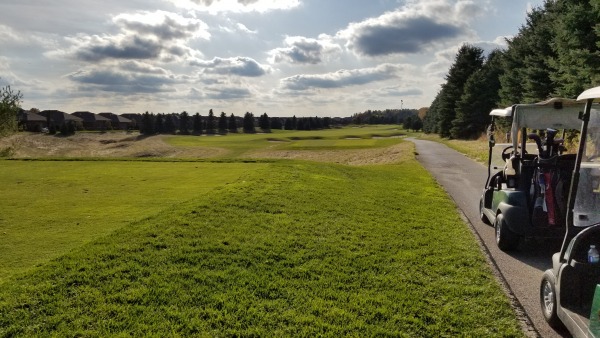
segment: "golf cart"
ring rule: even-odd
[[[521,238],[534,238],[538,239],[555,238],[558,242],[564,235],[564,221],[566,217],[568,190],[577,154],[567,154],[564,144],[565,133],[570,130],[579,130],[582,124],[578,114],[584,109],[584,104],[575,100],[556,98],[534,104],[517,104],[504,109],[495,109],[491,111],[492,122],[488,129],[489,149],[488,174],[484,190],[480,202],[480,217],[483,222],[494,225],[497,246],[504,251],[516,250]],[[494,135],[497,119],[512,119],[512,123],[506,144],[497,144]],[[502,146],[500,153],[492,151],[497,146]]]
[[[600,86],[585,91],[578,97],[578,101],[586,103],[581,115],[580,139],[570,184],[565,225],[566,229],[561,250],[552,256],[552,268],[544,272],[540,288],[540,301],[543,314],[547,322],[554,327],[565,326],[574,337],[600,337],[600,264],[597,253],[592,247],[600,248],[600,157],[600,107],[597,103],[600,97]]]

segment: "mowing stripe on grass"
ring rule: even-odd
[[[26,275],[5,283],[0,291],[0,335],[51,335],[262,336],[396,336],[417,337],[446,336],[523,336],[508,301],[495,281],[470,232],[460,219],[452,203],[431,178],[414,160],[399,165],[371,167],[352,167],[301,162],[275,163],[251,174],[252,178],[225,186],[213,195],[196,198],[151,218],[134,223],[62,257]]]
[[[37,264],[42,264],[88,242],[105,235],[133,221],[160,213],[172,205],[206,194],[222,185],[236,181],[244,174],[264,165],[262,164],[144,161],[103,161],[0,161],[0,236],[0,283],[13,274],[25,271]]]

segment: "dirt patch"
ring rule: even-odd
[[[121,132],[113,133],[79,133],[69,137],[62,137],[33,133],[21,133],[0,139],[0,153],[5,149],[9,149],[11,158],[75,157],[98,157],[117,158],[121,157],[138,158],[205,158],[226,157],[229,153],[227,149],[199,147],[177,147],[169,145],[165,141],[166,136],[146,136]],[[275,150],[276,146],[281,140],[271,138],[272,146],[244,154],[238,157],[255,159],[264,158],[297,159],[324,162],[330,162],[351,165],[367,165],[399,163],[413,157],[414,148],[411,142],[405,142],[384,148],[352,150],[329,150],[325,151],[299,150]]]
[[[409,142],[404,142],[389,147],[372,149],[348,150],[308,151],[304,150],[293,151],[264,150],[256,151],[246,155],[247,157],[256,158],[271,158],[298,159],[325,162],[331,162],[349,165],[366,165],[389,164],[397,163],[405,161],[413,157],[414,148],[413,144]]]

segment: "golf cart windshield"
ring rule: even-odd
[[[511,137],[510,142],[514,148],[518,150],[520,133],[523,128],[527,128],[533,130],[545,130],[548,128],[559,130],[568,130],[570,129],[579,130],[581,126],[581,120],[579,120],[579,112],[583,111],[585,103],[574,100],[561,98],[554,98],[549,100],[533,104],[519,104],[503,109],[493,109],[490,115],[496,117],[513,118],[510,135]]]
[[[578,183],[577,195],[574,208],[574,226],[588,226],[600,222],[600,124],[600,109],[591,109],[587,136],[584,153],[581,164],[579,184]]]

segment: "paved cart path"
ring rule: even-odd
[[[496,245],[493,227],[485,224],[479,218],[479,200],[483,190],[487,176],[487,167],[470,159],[440,143],[422,140],[407,139],[415,144],[418,160],[435,178],[440,185],[445,189],[470,223],[476,235],[480,238],[485,251],[489,252],[489,257],[499,272],[513,298],[514,302],[522,308],[517,307],[517,311],[525,323],[529,322],[529,327],[525,326],[524,330],[528,336],[555,337],[569,337],[567,332],[557,332],[546,324],[542,315],[539,302],[539,287],[542,275],[545,270],[551,267],[551,255],[560,249],[560,242],[546,243],[539,241],[522,241],[518,251],[508,254],[499,250]],[[498,147],[495,151],[502,151]]]

